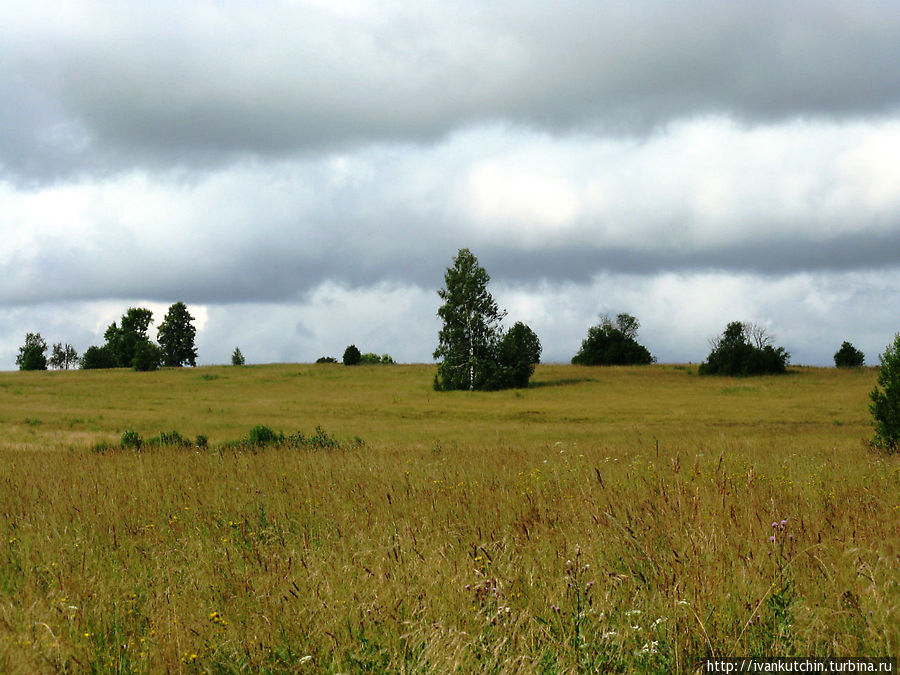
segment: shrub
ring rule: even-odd
[[[148,441],[148,445],[155,447],[178,447],[187,448],[192,446],[190,440],[182,436],[177,430],[167,432],[162,432],[157,436],[152,438]]]
[[[834,355],[834,362],[836,367],[843,368],[856,368],[864,365],[864,354],[853,346],[850,342],[844,341],[839,349]]]
[[[871,446],[890,454],[895,453],[900,447],[900,333],[898,333],[891,344],[880,357],[881,364],[875,389],[870,393],[871,402],[870,409],[876,431]]]
[[[337,359],[333,357],[328,356],[319,357],[316,361],[317,364],[332,363],[337,363]]]
[[[282,442],[284,438],[283,434],[277,434],[270,428],[264,425],[255,425],[250,431],[248,439],[249,444],[253,446],[262,447],[268,445]]]
[[[136,451],[140,450],[143,443],[143,439],[139,433],[130,429],[123,432],[121,439],[121,444],[124,449],[132,449]]]
[[[348,366],[357,365],[360,361],[362,356],[359,350],[355,345],[351,344],[345,350],[343,357],[343,364]]]
[[[208,444],[208,437],[202,434],[198,434],[196,438],[196,444],[198,448],[206,448]]]

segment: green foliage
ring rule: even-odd
[[[52,348],[51,356],[49,360],[50,367],[67,370],[71,367],[74,367],[78,362],[78,356],[74,347],[69,344],[55,343]]]
[[[328,356],[322,356],[324,357],[319,357],[316,361],[317,364],[332,363],[336,363],[338,362],[336,358]]]
[[[183,302],[177,302],[170,306],[165,317],[159,327],[157,337],[162,353],[162,364],[169,367],[179,367],[185,365],[196,366],[196,359],[197,353],[194,342],[196,330],[192,323],[194,319]]]
[[[875,432],[872,446],[886,453],[893,454],[900,448],[900,333],[897,333],[892,343],[880,357],[881,364],[877,380],[877,385],[870,394],[871,401],[870,408],[875,428]]]
[[[117,326],[115,322],[108,327],[104,334],[106,345],[117,367],[133,367],[136,352],[138,345],[150,341],[147,332],[152,319],[152,311],[145,308],[129,308],[121,320],[121,326]]]
[[[541,353],[541,345],[536,333],[519,321],[507,333],[501,330],[500,323],[507,312],[500,310],[487,288],[490,277],[469,249],[461,249],[454,260],[454,266],[445,271],[445,288],[437,291],[444,303],[437,312],[444,322],[439,334],[439,344],[434,353],[435,359],[441,359],[434,382],[435,390],[494,390],[512,387],[526,387]]]
[[[770,343],[770,339],[758,326],[737,321],[728,324],[723,334],[714,341],[712,350],[704,363],[700,365],[698,372],[702,375],[712,374],[730,376],[744,376],[785,373],[790,355],[783,347],[774,348]],[[756,343],[751,342],[751,336]]]
[[[345,349],[342,360],[344,365],[350,366],[359,364],[362,356],[359,350],[355,345],[351,344]]]
[[[258,449],[270,446],[277,446],[298,449],[302,448],[315,450],[324,449],[339,449],[342,445],[340,441],[326,432],[322,427],[317,425],[312,435],[306,435],[300,432],[293,433],[286,435],[282,432],[276,432],[266,425],[257,425],[252,428],[246,441],[237,443],[236,447],[247,446]],[[364,445],[363,441],[357,438],[353,445]]]
[[[193,445],[189,439],[182,436],[177,430],[167,432],[162,432],[157,436],[153,437],[148,440],[148,444],[152,447],[174,447],[189,448]]]
[[[249,431],[248,441],[250,445],[261,447],[280,442],[284,440],[284,435],[275,433],[270,427],[263,425],[256,425]]]
[[[16,358],[16,363],[19,367],[19,370],[47,370],[47,359],[45,354],[48,348],[47,344],[39,333],[26,333],[25,344],[19,348],[19,352]]]
[[[495,388],[497,363],[496,359],[500,337],[500,323],[505,315],[499,308],[487,288],[490,276],[468,249],[460,249],[454,260],[454,265],[445,271],[445,287],[437,292],[444,303],[438,310],[438,315],[444,323],[438,335],[438,346],[433,356],[440,360],[435,388],[443,390],[470,390]]]
[[[241,366],[245,365],[245,359],[239,347],[236,346],[231,358],[231,362],[233,366]]]
[[[360,365],[386,365],[395,363],[392,357],[388,353],[381,356],[374,353],[366,353],[361,355],[359,362]]]
[[[864,354],[853,346],[850,342],[844,341],[839,349],[834,355],[834,362],[836,367],[847,368],[856,368],[864,365]]]
[[[161,364],[163,357],[163,353],[160,347],[148,340],[143,340],[136,343],[132,363],[133,370],[144,372],[158,370]]]
[[[101,347],[92,346],[87,349],[82,356],[80,363],[81,368],[85,370],[90,369],[103,369],[117,367],[117,362],[107,345]]]
[[[143,444],[143,438],[138,432],[129,429],[122,433],[121,442],[121,446],[126,449],[132,449],[136,451],[140,450]]]
[[[625,313],[617,314],[615,325],[607,315],[601,316],[601,323],[590,328],[578,352],[572,359],[572,364],[583,365],[644,365],[653,363],[654,359],[648,349],[637,342],[636,337],[640,324],[636,317]]]
[[[539,338],[530,327],[521,322],[516,322],[512,328],[503,335],[498,348],[499,373],[498,388],[514,387],[519,388],[527,387],[530,378],[534,371],[535,365],[539,363],[542,347]]]

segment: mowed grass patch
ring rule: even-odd
[[[789,376],[740,380],[698,377],[682,367],[592,368],[540,366],[526,391],[434,393],[431,366],[363,367],[278,365],[135,372],[0,373],[3,433],[0,448],[0,670],[11,672],[101,671],[136,672],[691,672],[703,655],[897,654],[900,634],[900,461],[870,453],[862,443],[871,431],[866,407],[875,372],[801,368]],[[323,428],[338,438],[361,437],[367,444],[328,450],[222,448],[258,423],[286,433]],[[148,437],[174,428],[186,437],[209,436],[209,447],[91,452],[97,440],[116,443],[127,428]]]

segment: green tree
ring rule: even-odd
[[[163,350],[157,345],[148,340],[144,340],[137,343],[132,362],[133,369],[137,371],[153,371],[159,369],[163,359]]]
[[[78,356],[74,347],[69,344],[55,343],[52,348],[51,356],[49,360],[49,365],[54,368],[67,370],[77,364],[78,360]]]
[[[445,271],[445,287],[437,292],[444,302],[438,310],[438,316],[444,321],[438,335],[438,345],[433,357],[440,360],[434,387],[444,390],[468,390],[497,388],[497,355],[500,338],[500,323],[505,315],[499,308],[487,288],[490,277],[471,252],[467,249],[459,249],[453,265]]]
[[[834,362],[836,367],[843,368],[855,368],[863,366],[865,358],[863,352],[857,349],[848,341],[844,341],[839,349],[834,355]]]
[[[504,386],[522,388],[527,386],[536,364],[540,362],[542,348],[539,338],[530,327],[521,322],[516,322],[511,329],[504,334],[499,346],[499,362],[503,373],[502,378]]]
[[[47,360],[46,353],[48,346],[45,340],[41,337],[40,333],[26,333],[25,344],[20,348],[16,359],[16,363],[20,370],[47,370]]]
[[[83,370],[92,369],[102,369],[113,368],[118,365],[114,356],[106,345],[102,346],[90,346],[84,353],[81,358],[80,365]]]
[[[180,367],[186,364],[196,367],[196,359],[197,353],[194,342],[196,330],[192,323],[194,319],[183,302],[178,302],[170,306],[157,332],[157,337],[163,356],[163,365],[171,367]]]
[[[638,319],[631,314],[619,313],[614,323],[608,315],[601,315],[601,323],[589,328],[587,337],[582,342],[581,347],[572,360],[572,364],[585,365],[643,365],[652,363],[654,359],[648,349],[636,341],[636,337],[640,326]]]
[[[145,308],[129,308],[121,320],[121,325],[117,326],[115,322],[108,327],[104,334],[106,345],[115,362],[117,367],[132,367],[134,360],[137,344],[150,341],[147,332],[152,319],[152,311]]]
[[[870,408],[875,428],[872,446],[887,453],[896,453],[900,447],[900,333],[897,333],[892,343],[880,357],[880,368],[877,379],[877,385],[870,394],[871,403]]]
[[[713,374],[731,376],[744,376],[785,373],[790,355],[783,347],[772,347],[770,336],[756,324],[735,321],[728,324],[723,334],[715,339],[712,344],[712,349],[706,361],[699,366],[699,374]]]
[[[239,347],[236,347],[232,355],[232,362],[231,360],[233,366],[241,366],[245,365],[245,359]]]
[[[359,364],[362,356],[359,350],[355,345],[351,344],[345,350],[342,360],[344,365],[352,366]]]

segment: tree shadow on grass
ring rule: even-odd
[[[561,379],[537,381],[529,383],[528,388],[537,388],[563,386],[574,385],[589,382],[598,382],[597,378],[561,378]]]

